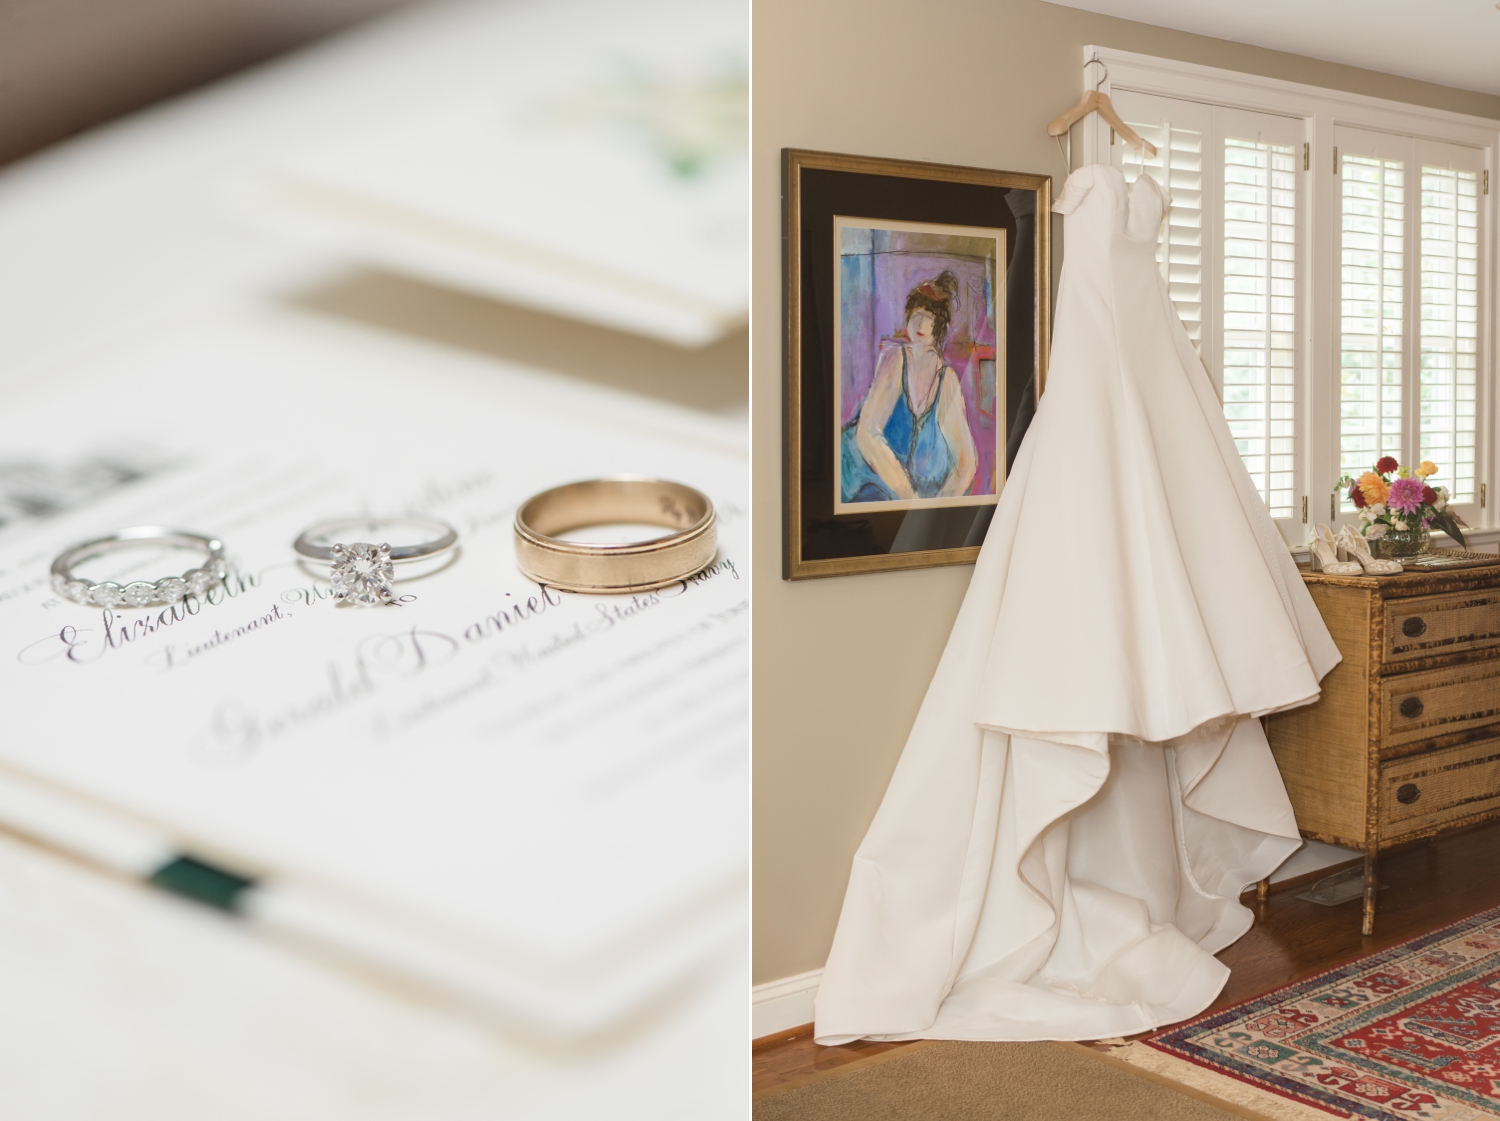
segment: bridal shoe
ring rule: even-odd
[[[1309,544],[1312,571],[1334,575],[1360,575],[1363,570],[1361,564],[1355,561],[1339,561],[1336,541],[1327,524],[1318,523],[1314,535]]]
[[[1353,560],[1358,562],[1369,575],[1389,575],[1398,574],[1404,571],[1401,564],[1393,560],[1373,557],[1367,540],[1348,525],[1344,525],[1334,543],[1341,554],[1346,554]]]

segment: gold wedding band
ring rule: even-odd
[[[534,495],[518,509],[514,526],[518,568],[531,580],[565,591],[593,594],[619,594],[657,589],[683,580],[711,564],[716,552],[716,519],[711,501],[702,492],[681,484],[643,476],[621,475],[563,485]],[[612,523],[639,523],[662,526],[677,531],[653,540],[626,544],[597,544],[560,540],[556,535],[584,527]]]

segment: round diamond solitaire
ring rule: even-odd
[[[326,520],[309,527],[293,542],[293,548],[300,556],[313,560],[331,562],[330,577],[335,601],[363,606],[387,605],[397,601],[393,588],[395,564],[438,556],[455,548],[458,532],[445,522],[423,517],[367,518]],[[359,542],[326,544],[340,537],[366,532],[395,536],[399,544]],[[402,537],[418,539],[409,543],[401,543]]]
[[[366,606],[388,604],[394,597],[393,587],[394,571],[389,544],[352,543],[332,545],[331,580],[335,599]]]

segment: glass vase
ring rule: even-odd
[[[1416,556],[1426,552],[1429,547],[1431,534],[1427,528],[1419,526],[1406,530],[1389,529],[1378,539],[1379,555],[1391,559],[1399,559]]]

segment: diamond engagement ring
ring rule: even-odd
[[[705,494],[682,484],[643,476],[621,475],[574,483],[547,490],[527,500],[516,513],[514,532],[518,568],[531,580],[564,591],[594,594],[622,594],[661,588],[684,580],[711,564],[717,552],[716,521],[713,505]],[[630,522],[664,527],[674,532],[653,539],[623,544],[597,544],[563,539],[558,536],[581,527]]]
[[[218,538],[157,526],[127,528],[111,535],[81,543],[66,550],[55,559],[51,568],[51,585],[58,594],[79,603],[109,608],[122,606],[137,607],[176,603],[190,594],[200,597],[222,581],[226,572],[224,545]],[[202,566],[184,572],[181,576],[168,576],[155,581],[135,581],[122,584],[112,581],[96,582],[73,576],[74,567],[88,560],[123,549],[147,547],[175,547],[195,549],[208,557]]]
[[[394,598],[394,563],[432,557],[452,549],[458,541],[457,531],[442,521],[423,518],[357,518],[318,523],[303,532],[294,543],[294,550],[303,557],[331,562],[331,580],[336,600],[367,606],[389,604]],[[431,536],[417,543],[393,546],[385,542],[324,543],[351,530],[378,530],[392,526],[409,528]]]

